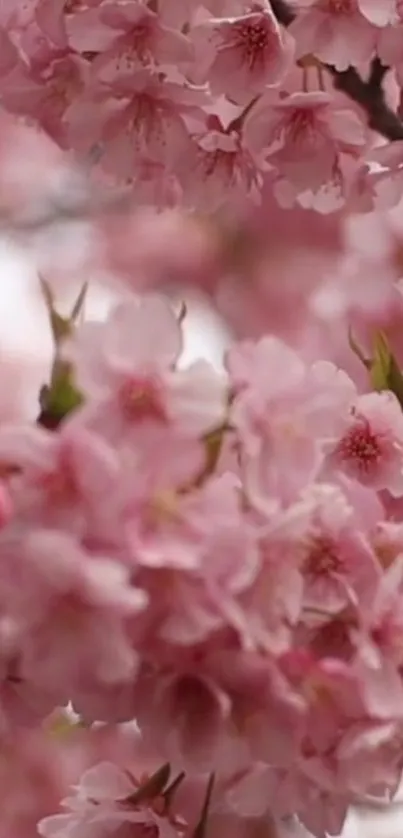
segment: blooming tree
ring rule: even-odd
[[[14,372],[0,365],[0,838],[290,838],[304,832],[320,838],[339,835],[350,807],[372,799],[390,800],[398,789],[403,768],[403,212],[403,8],[400,0],[97,0],[2,0],[0,7],[0,216],[2,228],[34,257],[54,343],[49,375],[31,412],[10,404]],[[232,336],[220,370],[203,360],[183,363],[184,289],[204,295],[221,316]],[[105,283],[117,298],[102,321],[84,317],[88,283]],[[70,312],[61,314],[58,294],[80,287]]]

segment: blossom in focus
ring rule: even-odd
[[[192,29],[192,38],[195,44],[196,51],[200,56],[197,81],[208,80],[215,94],[225,93],[232,102],[239,103],[248,102],[251,96],[261,93],[267,85],[275,84],[282,80],[291,64],[293,56],[293,39],[278,25],[269,2],[253,4],[249,13],[239,17],[225,18],[212,18]]]
[[[176,368],[181,346],[181,333],[178,318],[168,303],[161,298],[151,296],[118,305],[111,313],[105,323],[88,323],[79,328],[68,352],[69,359],[75,363],[78,386],[88,398],[88,407],[82,413],[82,420],[88,425],[98,424],[100,418],[103,430],[117,442],[127,434],[140,433],[144,440],[155,438],[155,434],[171,432],[188,439],[196,439],[201,434],[211,431],[224,420],[226,407],[226,381],[206,361],[197,361],[188,369]],[[109,421],[104,421],[105,415],[109,415]],[[150,330],[151,321],[155,327]]]
[[[300,58],[313,53],[322,61],[333,65],[340,71],[346,70],[351,63],[360,65],[371,57],[376,44],[377,32],[375,25],[377,16],[372,3],[372,14],[369,3],[352,0],[324,0],[310,0],[301,3],[301,13],[291,25],[291,31],[296,42],[296,56]]]
[[[358,480],[364,485],[370,486],[378,490],[387,489],[395,496],[400,496],[403,492],[403,424],[400,404],[391,392],[369,394],[359,397],[351,408],[350,417],[345,430],[336,444],[331,455],[334,463],[348,474]]]
[[[363,152],[366,140],[365,131],[357,116],[350,111],[340,109],[326,92],[295,93],[280,99],[270,91],[262,96],[249,113],[245,126],[245,140],[250,149],[275,169],[281,181],[290,185],[298,196],[308,191],[315,194],[326,186],[343,189],[344,163],[347,157],[358,162]]]

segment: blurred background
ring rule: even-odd
[[[32,257],[10,241],[0,239],[0,260],[1,282],[0,307],[0,356],[2,371],[2,387],[3,395],[0,399],[2,419],[11,419],[22,412],[31,415],[35,414],[39,389],[48,376],[52,350],[52,342],[47,313],[40,287],[39,277],[35,269]],[[183,361],[187,362],[203,356],[219,367],[227,341],[224,331],[216,315],[200,300],[189,298],[186,302],[187,314],[184,325],[185,345]],[[85,316],[89,318],[103,318],[116,298],[113,292],[104,286],[90,286],[85,305]],[[63,295],[63,288],[57,288],[57,299],[61,312],[67,312],[79,286],[75,290],[69,282],[68,296]]]

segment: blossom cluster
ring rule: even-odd
[[[402,229],[399,202],[402,194],[403,124],[399,116],[403,67],[401,4],[396,0],[262,0],[37,0],[3,0],[0,9],[0,220],[6,227],[29,233],[51,227],[51,241],[46,240],[45,273],[77,273],[76,241],[71,248],[56,233],[56,226],[104,210],[85,246],[84,272],[123,274],[132,287],[188,284],[203,288],[238,337],[275,333],[307,358],[328,357],[350,370],[351,358],[345,337],[351,322],[367,337],[373,328],[389,327],[400,350],[403,304],[394,284],[402,272]]]
[[[37,124],[63,148],[75,152],[100,179],[131,186],[138,202],[164,207],[180,205],[201,211],[242,208],[246,203],[259,204],[263,190],[269,190],[282,207],[303,206],[327,215],[346,205],[358,210],[375,204],[401,180],[403,130],[397,112],[403,75],[403,13],[397,0],[299,0],[288,7],[284,0],[81,0],[26,0],[22,3],[4,0],[0,12],[0,99],[2,107]],[[397,141],[393,151],[387,146],[379,147],[379,135]],[[398,198],[388,195],[392,205]]]
[[[23,807],[2,810],[4,834],[25,838],[37,817],[44,838],[102,838],[107,835],[200,836],[226,833],[247,836],[295,831],[297,822],[317,837],[340,834],[349,806],[372,797],[388,798],[397,790],[403,763],[403,412],[394,388],[361,393],[347,374],[327,360],[308,364],[275,336],[235,343],[228,349],[223,372],[200,360],[186,366],[181,362],[184,312],[159,295],[147,294],[118,301],[103,321],[85,321],[63,336],[47,398],[61,381],[78,395],[75,405],[51,429],[44,409],[40,423],[0,424],[1,501],[0,556],[1,752],[11,748]],[[58,708],[70,703],[79,720],[60,723]],[[44,778],[37,789],[30,778],[36,772]],[[58,812],[57,790],[65,809]]]
[[[242,838],[287,838],[307,832],[319,838],[339,835],[351,806],[373,799],[391,800],[399,785],[403,768],[403,384],[402,367],[403,7],[398,0],[0,0],[0,225],[35,253],[56,345],[52,374],[32,417],[19,410],[15,379],[27,379],[0,346],[0,838]],[[182,358],[187,307],[173,304],[186,286],[205,294],[233,333],[220,371],[202,359],[187,365]],[[103,321],[82,318],[87,282],[102,282],[119,297]],[[71,289],[71,278],[83,288],[68,319],[55,311],[54,295]],[[369,359],[360,346],[374,346]]]

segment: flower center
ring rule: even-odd
[[[328,575],[339,570],[341,563],[340,557],[337,554],[334,543],[329,539],[325,537],[317,537],[311,541],[307,551],[304,569],[308,576],[315,577]]]
[[[359,417],[356,423],[342,440],[339,447],[339,453],[344,460],[353,461],[359,466],[360,470],[368,471],[372,467],[378,463],[382,453],[378,438],[371,430],[367,421]]]
[[[326,8],[331,14],[338,15],[350,14],[352,11],[352,4],[351,0],[326,0]]]
[[[252,68],[258,61],[262,60],[263,54],[267,49],[269,42],[269,30],[265,19],[260,15],[256,15],[251,19],[239,23],[236,28],[236,38],[237,46],[242,48],[244,61]]]
[[[312,109],[301,107],[294,110],[289,114],[285,114],[284,118],[280,124],[280,132],[284,132],[284,138],[288,144],[303,144],[304,150],[308,144],[315,150],[316,145],[321,141],[322,137],[317,117],[317,113]]]
[[[37,488],[46,493],[51,503],[65,503],[73,501],[79,495],[79,487],[76,475],[67,450],[63,450],[59,452],[58,461],[54,469],[40,473],[34,480]]]
[[[179,502],[176,493],[173,491],[165,490],[157,493],[149,502],[145,507],[142,513],[142,521],[144,530],[150,534],[154,533],[162,526],[177,523],[180,519],[181,515]]]
[[[132,422],[140,422],[148,419],[154,421],[161,423],[165,423],[167,419],[165,408],[163,402],[162,388],[159,382],[153,378],[149,377],[137,377],[128,379],[121,387],[119,393],[119,398],[120,406],[125,418]]]

